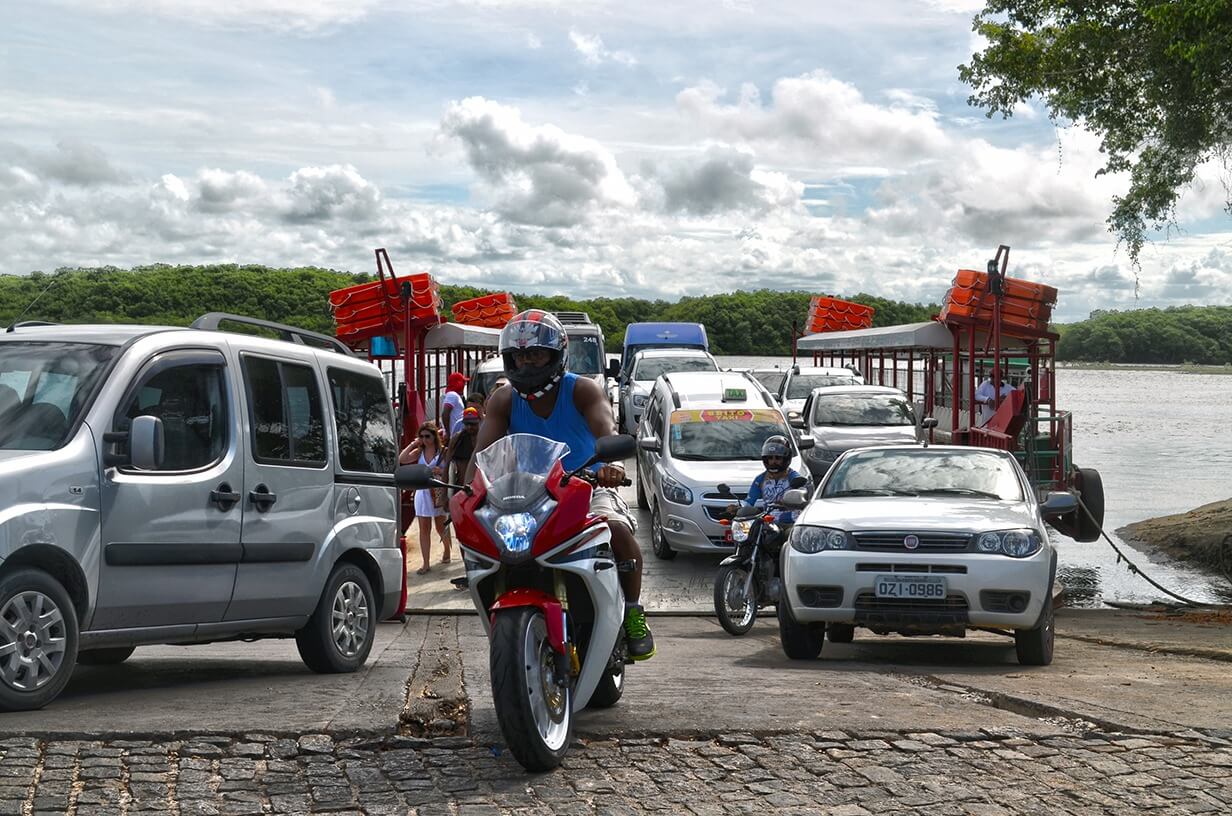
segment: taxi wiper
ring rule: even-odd
[[[863,488],[859,489],[850,489],[837,491],[826,494],[826,497],[869,496],[915,496],[919,494],[914,491],[885,488]]]
[[[1002,497],[998,494],[986,491],[971,488],[957,487],[944,487],[940,488],[933,488],[920,490],[919,493],[925,495],[942,495],[946,494],[955,495],[964,495],[981,497],[1002,500]]]

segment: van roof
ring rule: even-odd
[[[704,325],[696,323],[648,322],[627,324],[624,345],[664,344],[669,343],[685,345],[708,345]]]
[[[692,407],[705,406],[777,407],[763,386],[750,375],[742,371],[721,371],[717,372],[677,372],[666,375],[662,378],[681,407],[688,406]]]

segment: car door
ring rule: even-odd
[[[647,407],[645,416],[637,431],[639,442],[638,459],[640,467],[638,477],[645,480],[643,484],[644,495],[648,497],[657,494],[657,470],[656,465],[662,453],[641,449],[641,439],[655,439],[661,447],[663,438],[662,408],[663,400],[657,388]]]
[[[205,623],[221,620],[230,599],[241,550],[242,492],[244,486],[243,441],[237,429],[238,395],[226,357],[215,349],[181,349],[156,354],[142,365],[116,406],[109,431],[118,455],[126,449],[125,437],[135,416],[149,415],[160,418],[164,435],[164,458],[158,470],[144,471],[125,465],[104,468],[101,492],[102,548],[96,609],[88,628],[92,630]]]
[[[224,619],[231,621],[303,616],[309,614],[319,598],[330,565],[321,563],[320,555],[332,520],[333,474],[329,466],[327,430],[322,393],[312,353],[277,355],[243,349],[238,356],[244,383],[248,439],[244,464],[245,489],[243,503],[242,553],[233,596]]]

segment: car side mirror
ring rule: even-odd
[[[596,441],[595,446],[594,461],[609,463],[628,459],[636,453],[637,446],[633,436],[626,434],[601,437]]]
[[[163,423],[160,418],[148,415],[141,415],[132,420],[128,439],[131,465],[139,470],[153,471],[158,470],[163,464],[165,452],[165,435]]]
[[[815,439],[811,436],[806,435],[798,437],[797,444],[798,449],[802,451],[814,448],[816,444]]]
[[[779,394],[772,395],[774,399],[777,403],[782,404],[784,400],[783,395]]]
[[[803,509],[807,504],[807,497],[804,491],[800,489],[788,489],[776,503],[782,507],[791,510],[796,510]]]
[[[925,430],[936,428],[938,425],[938,420],[934,417],[925,417],[920,423],[920,427]]]
[[[803,429],[807,427],[803,417],[799,412],[789,411],[787,414],[787,421],[790,427],[797,429]]]
[[[436,485],[437,481],[430,466],[423,464],[414,463],[399,466],[394,475],[397,486],[403,489],[424,489]]]
[[[616,360],[612,360],[607,363],[606,372],[607,376],[614,379],[619,377],[620,371],[620,363]]]
[[[1078,509],[1078,501],[1072,493],[1066,492],[1050,492],[1040,508],[1042,514],[1047,518],[1055,518],[1069,513]]]
[[[651,453],[657,454],[661,453],[661,445],[659,440],[652,436],[641,438],[638,442],[638,447],[642,450]]]

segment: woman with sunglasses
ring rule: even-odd
[[[445,564],[451,561],[451,537],[446,526],[448,507],[435,507],[430,487],[415,491],[414,507],[419,526],[419,538],[423,564],[415,573],[422,576],[430,571],[430,540],[433,523],[442,541],[444,553],[441,563]],[[431,466],[439,479],[445,476],[442,435],[435,422],[427,421],[420,426],[416,440],[406,447],[399,456],[399,464],[417,463]]]

